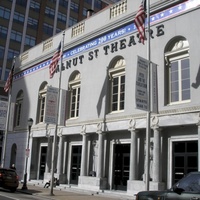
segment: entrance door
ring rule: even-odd
[[[42,179],[43,181],[44,177],[46,163],[47,150],[47,146],[42,146],[41,149],[40,163],[39,172],[39,179]]]
[[[71,160],[72,158],[71,165],[71,175],[70,184],[78,184],[78,178],[80,175],[81,159],[82,146],[72,146],[72,153]]]
[[[185,175],[190,172],[194,171],[198,171],[198,142],[196,141],[184,141],[180,142],[173,142],[173,175],[172,179],[173,183],[172,184],[176,183],[179,180]]]
[[[127,190],[127,182],[129,179],[129,175],[130,157],[130,144],[115,144],[114,149],[114,168],[113,166],[114,172],[114,189],[117,190]]]

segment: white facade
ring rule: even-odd
[[[61,89],[66,90],[66,98],[60,97],[65,103],[65,124],[58,127],[58,142],[56,150],[55,174],[62,184],[71,185],[75,184],[80,188],[98,190],[104,189],[111,190],[125,190],[128,194],[145,189],[144,178],[145,160],[146,112],[135,108],[135,93],[137,65],[137,56],[147,58],[147,41],[144,46],[138,41],[137,32],[133,23],[134,17],[140,5],[140,1],[125,0],[97,14],[82,22],[80,26],[70,28],[65,31],[62,75],[61,80]],[[198,72],[200,63],[199,54],[200,46],[198,20],[200,12],[198,0],[189,0],[185,2],[174,1],[151,1],[151,61],[157,64],[158,78],[158,106],[159,114],[151,114],[150,189],[161,189],[169,187],[184,174],[200,168],[198,147],[200,130],[199,126],[200,116]],[[22,54],[17,60],[12,92],[12,102],[22,102],[20,116],[15,111],[15,121],[14,131],[8,134],[6,154],[6,165],[15,160],[17,171],[22,179],[23,175],[27,135],[27,120],[30,116],[34,121],[31,131],[30,140],[30,154],[28,168],[28,180],[45,180],[50,178],[51,168],[52,142],[56,125],[47,125],[43,122],[42,107],[46,92],[46,86],[58,87],[60,73],[56,73],[50,80],[48,67],[52,56],[62,38],[62,32],[52,38]],[[11,151],[14,144],[16,145],[16,151]],[[21,119],[16,123],[17,116]],[[77,34],[73,37],[75,29]]]

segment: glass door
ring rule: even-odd
[[[71,160],[72,158],[71,165],[71,175],[70,184],[78,184],[78,178],[80,175],[81,159],[82,146],[72,146],[72,153]]]
[[[114,174],[114,189],[117,190],[127,190],[127,182],[129,179],[130,158],[130,144],[115,144],[114,149]]]
[[[194,171],[198,171],[198,142],[196,141],[183,141],[179,142],[173,142],[173,177],[172,181],[173,180],[172,184],[176,183],[179,180],[184,176],[190,172]]]
[[[39,170],[39,179],[42,179],[43,181],[44,177],[46,163],[47,151],[47,146],[41,146],[41,152]]]

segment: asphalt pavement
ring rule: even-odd
[[[17,192],[25,193],[31,195],[35,195],[43,197],[50,200],[115,200],[113,199],[122,200],[131,200],[135,199],[134,195],[132,196],[127,195],[126,192],[110,191],[104,192],[100,192],[74,189],[72,188],[67,188],[63,186],[57,186],[53,188],[53,194],[51,194],[51,189],[49,188],[44,188],[42,184],[28,182],[27,185],[27,190],[22,190],[22,185],[20,182]]]

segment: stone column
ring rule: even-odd
[[[161,150],[161,146],[160,141],[161,143],[160,134],[159,123],[159,119],[156,117],[155,116],[152,120],[152,123],[153,127],[152,127],[154,131],[154,140],[151,146],[152,149],[153,147],[153,164],[152,168],[153,176],[153,182],[159,182],[161,181],[160,174],[160,169],[161,171],[160,166],[161,168],[160,163],[161,156],[160,154]]]
[[[59,129],[58,133],[59,139],[58,153],[57,166],[57,174],[59,174],[60,175],[62,171],[63,157],[63,142],[62,129]]]
[[[102,178],[103,174],[103,164],[104,148],[104,133],[102,133],[102,125],[100,122],[97,126],[98,142],[98,157],[97,172],[97,176],[98,178]]]
[[[131,119],[129,122],[129,129],[128,129],[131,133],[131,140],[130,157],[130,167],[129,180],[136,180],[137,178],[136,173],[137,175],[137,137],[136,133],[137,135],[137,130],[135,128],[136,121]]]
[[[82,150],[81,163],[81,167],[80,176],[86,176],[87,174],[87,135],[85,131],[86,129],[85,124],[84,126],[83,124],[81,133],[82,137]]]

